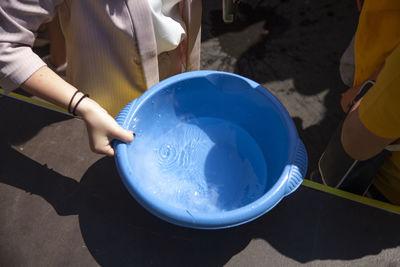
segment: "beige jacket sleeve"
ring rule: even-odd
[[[16,89],[41,67],[46,64],[32,51],[32,47],[35,40],[37,30],[41,24],[50,21],[54,16],[56,12],[56,6],[62,2],[62,0],[55,1],[47,0],[24,1],[14,0],[2,0],[0,3],[0,86],[7,92]]]

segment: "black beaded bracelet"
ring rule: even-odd
[[[68,106],[68,112],[71,113],[72,113],[71,109],[72,103],[75,97],[79,91],[77,90],[76,90],[72,97],[71,98],[71,99]]]
[[[77,115],[75,112],[77,108],[80,103],[84,98],[89,97],[89,96],[88,94],[84,94],[78,101],[74,107],[72,111],[72,113],[74,116],[78,116]]]

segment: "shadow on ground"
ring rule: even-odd
[[[43,126],[67,119],[66,116],[13,101],[1,100],[2,108],[10,105],[9,109],[17,107],[20,112],[16,112],[14,116],[2,117],[2,124],[9,126],[1,132],[0,183],[24,190],[29,193],[40,196],[47,201],[59,216],[77,215],[82,237],[88,250],[96,261],[102,266],[149,266],[221,266],[246,249],[252,240],[256,239],[264,242],[258,248],[261,253],[245,260],[257,264],[261,259],[268,266],[268,259],[276,260],[276,251],[282,255],[299,262],[308,262],[320,259],[350,260],[378,254],[386,249],[400,246],[400,240],[393,235],[400,222],[400,217],[386,212],[303,187],[285,199],[269,212],[257,220],[238,227],[222,230],[196,230],[178,227],[160,220],[143,209],[129,194],[120,180],[112,158],[101,158],[88,168],[81,179],[76,180],[62,175],[34,161],[11,147],[22,143],[38,133]],[[18,196],[18,201],[22,201],[21,196],[32,203],[18,211],[18,217],[52,230],[73,228],[70,220],[47,216],[37,218],[36,210],[42,213],[48,209],[47,205],[24,194]],[[59,234],[43,231],[27,236],[18,234],[23,228],[24,223],[16,221],[11,233],[14,242],[23,246],[39,241],[53,248],[60,247],[60,238],[50,238]],[[12,214],[16,212],[12,206],[3,207],[3,214]],[[30,255],[32,261],[36,258],[35,249],[30,248],[24,255]],[[16,261],[20,255],[6,255],[1,264],[8,259]],[[10,222],[8,216],[1,216],[0,225],[6,225]],[[75,243],[63,243],[64,248],[68,246],[82,246]],[[51,226],[56,220],[59,224],[55,229]],[[48,254],[48,258],[59,256]]]
[[[222,266],[244,249],[254,239],[260,239],[266,242],[264,249],[266,254],[254,256],[257,263],[257,256],[263,259],[274,256],[273,251],[277,250],[283,255],[299,262],[307,262],[319,259],[332,259],[349,260],[377,254],[385,249],[400,246],[400,241],[392,236],[400,222],[400,217],[379,210],[360,205],[319,192],[310,193],[310,189],[300,188],[298,192],[284,200],[276,207],[261,218],[245,225],[225,230],[193,230],[175,226],[160,220],[147,212],[133,200],[119,179],[113,160],[109,158],[102,158],[90,167],[79,182],[59,174],[35,162],[12,149],[3,147],[2,151],[9,156],[4,162],[9,168],[0,170],[0,182],[40,196],[47,200],[60,216],[78,214],[81,232],[86,246],[92,255],[101,266],[130,266],[134,265],[145,266]],[[59,245],[59,240],[43,240],[43,242]],[[385,224],[385,228],[378,227]]]
[[[24,258],[34,262],[38,252],[28,244],[43,243],[48,247],[72,250],[76,247],[81,247],[80,242],[64,243],[59,240],[69,239],[62,236],[66,229],[74,229],[73,221],[67,219],[71,215],[77,215],[81,234],[87,248],[95,260],[102,266],[149,266],[221,266],[227,263],[236,255],[244,251],[252,240],[259,240],[256,254],[250,254],[246,260],[249,264],[276,262],[277,252],[284,257],[303,263],[321,259],[350,260],[381,253],[385,249],[399,247],[400,241],[394,234],[400,222],[399,216],[317,191],[302,187],[286,198],[267,214],[254,221],[238,227],[222,230],[196,230],[178,227],[160,220],[143,209],[129,194],[120,180],[112,158],[101,158],[91,165],[80,179],[76,180],[62,175],[36,162],[12,147],[32,137],[45,125],[64,120],[66,116],[14,101],[6,101],[2,99],[2,109],[10,104],[9,111],[17,106],[18,110],[13,118],[2,117],[2,125],[8,124],[6,131],[1,131],[0,156],[0,183],[37,195],[46,200],[58,215],[49,216],[48,205],[27,194],[17,194],[18,205],[3,206],[2,213],[0,225],[7,226],[10,222],[10,214],[22,221],[15,221],[7,234],[12,236],[13,242],[25,249]],[[13,250],[5,256],[0,248],[1,263],[7,266],[21,258],[20,250]],[[26,231],[25,220],[35,227],[49,229],[21,236],[20,231]],[[46,255],[49,263],[53,257],[59,257],[58,253]],[[6,187],[2,192],[2,197],[9,193]],[[32,121],[24,123],[24,117]],[[26,206],[19,206],[23,203],[30,203]]]

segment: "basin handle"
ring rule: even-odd
[[[307,171],[308,163],[308,159],[307,152],[303,143],[299,138],[296,148],[296,151],[294,155],[294,159],[292,164],[288,175],[288,179],[286,185],[286,191],[285,196],[286,196],[294,192],[301,184],[302,183]]]
[[[127,129],[128,129],[129,125],[129,120],[126,120],[127,118],[131,113],[131,112],[137,101],[137,99],[135,99],[128,104],[119,112],[115,118],[116,121],[122,128]],[[121,141],[114,139],[111,143],[112,147],[115,149],[117,144],[120,143],[121,143]]]
[[[137,101],[137,99],[135,99],[125,106],[117,115],[115,119],[120,126],[125,129],[127,129],[129,125],[128,126],[128,122],[126,119],[130,114],[132,109]]]

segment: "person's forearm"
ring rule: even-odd
[[[93,152],[114,156],[114,150],[111,145],[112,139],[117,139],[127,143],[133,141],[133,132],[122,129],[112,117],[96,102],[89,98],[83,98],[75,111],[76,114],[82,117],[86,124],[88,132],[90,146]],[[67,109],[71,105],[70,112],[76,107],[77,103],[85,95],[79,91],[74,97],[77,89],[66,82],[50,69],[46,66],[41,68],[28,78],[21,87],[28,92],[44,99],[63,108]]]
[[[70,100],[77,89],[65,81],[55,73],[49,68],[46,66],[41,68],[29,77],[21,86],[21,88],[30,93],[63,108],[67,109]]]
[[[63,108],[68,109],[69,104],[74,94],[77,90],[76,88],[65,81],[55,73],[49,68],[46,66],[41,68],[28,78],[20,87],[29,93],[30,93]],[[83,115],[82,112],[88,108],[88,105],[93,104],[94,101],[88,99],[84,99],[79,105],[76,111],[76,114]],[[80,91],[74,98],[71,104],[71,109],[75,106],[78,101],[83,95]]]

